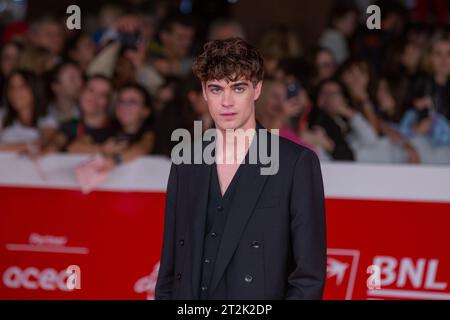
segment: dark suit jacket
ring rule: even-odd
[[[321,299],[326,277],[326,233],[324,196],[322,179],[319,161],[315,152],[280,137],[279,144],[279,169],[276,175],[260,175],[261,164],[245,165],[240,176],[219,247],[209,288],[210,294],[225,280],[229,299]],[[203,245],[211,165],[203,164],[172,164],[167,188],[163,245],[159,273],[156,286],[156,299],[198,299],[199,297]]]

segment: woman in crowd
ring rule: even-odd
[[[29,71],[18,70],[12,72],[8,78],[5,85],[5,92],[6,108],[0,111],[0,151],[28,152],[33,153],[45,150],[56,131],[57,125],[53,118],[45,114],[45,100],[43,88],[39,78]]]
[[[27,70],[39,76],[42,76],[56,66],[55,60],[52,58],[52,54],[49,50],[44,48],[31,45],[27,45],[24,50],[20,56],[19,64],[19,68],[22,69]]]
[[[86,72],[90,64],[94,58],[96,53],[96,49],[95,44],[93,40],[89,34],[84,32],[79,32],[69,39],[66,45],[65,52],[66,58],[71,60],[75,62],[84,73]]]
[[[302,48],[295,33],[288,29],[279,27],[281,28],[276,28],[267,32],[262,36],[259,47],[264,59],[265,77],[275,77],[280,61],[284,59],[300,58],[302,54]]]
[[[423,50],[424,46],[415,39],[410,39],[406,38],[392,44],[387,50],[386,56],[383,62],[381,73],[383,75],[395,76],[405,78],[410,82],[418,72],[420,68],[421,59],[424,53]]]
[[[8,42],[3,45],[0,54],[0,108],[2,105],[3,99],[4,87],[6,80],[13,71],[18,68],[21,53],[23,50],[23,45],[17,42]]]
[[[288,91],[287,87],[283,82],[276,80],[265,80],[263,86],[260,96],[256,102],[256,112],[258,121],[267,129],[279,129],[279,135],[298,144],[309,145],[301,139],[296,130],[291,127],[291,118],[296,116],[302,112],[304,95],[300,96],[300,91],[294,96],[288,98]]]
[[[354,59],[349,59],[343,63],[339,71],[339,77],[341,81],[345,86],[348,93],[350,94],[351,102],[355,109],[360,111],[372,127],[377,133],[379,132],[378,123],[374,104],[370,92],[370,87],[372,84],[372,77],[371,77],[368,64],[364,60]]]
[[[412,87],[412,101],[400,124],[400,130],[416,149],[423,163],[437,164],[450,163],[450,60],[450,36],[447,32],[437,31],[430,40],[429,45],[424,58],[423,65],[425,72],[417,76]]]
[[[414,97],[412,101],[413,108],[409,109],[402,118],[399,129],[405,138],[409,139],[418,151],[421,160],[425,163],[448,163],[450,156],[450,123],[445,116],[435,111],[432,98],[426,88],[422,88],[422,90],[417,89]]]
[[[405,162],[412,163],[419,163],[421,160],[415,148],[401,132],[399,127],[400,121],[404,113],[404,107],[406,103],[408,86],[408,81],[403,77],[397,75],[396,77],[390,76],[382,76],[379,80],[376,86],[375,102],[379,128],[381,136],[378,155],[382,156],[386,156],[386,162],[399,163]]]
[[[65,150],[71,153],[85,153],[92,154],[101,153],[104,142],[113,135],[109,112],[109,108],[112,92],[112,86],[109,79],[99,74],[88,79],[80,95],[80,105],[81,117],[78,119],[73,119],[62,124],[60,127],[59,133],[53,142],[54,149],[59,150]]]
[[[149,94],[143,86],[133,83],[122,86],[119,90],[115,106],[115,118],[113,122],[113,127],[115,134],[104,143],[101,149],[106,159],[105,165],[107,169],[111,169],[120,164],[137,158],[137,157],[150,154],[153,150],[155,141],[155,135],[152,126],[152,119],[153,115],[152,102]]]
[[[354,33],[358,25],[359,12],[357,8],[352,5],[344,4],[339,0],[333,9],[332,7],[329,23],[329,28],[323,32],[319,40],[319,45],[324,48],[326,48],[331,51],[337,62],[339,64],[343,63],[350,55],[349,40]]]
[[[418,76],[413,87],[420,91],[424,88],[433,101],[433,110],[450,120],[450,34],[442,31],[438,31],[432,37],[423,62],[424,73]]]
[[[326,151],[334,160],[346,160],[350,161],[360,159],[360,152],[364,149],[369,149],[377,143],[378,137],[375,131],[365,118],[362,113],[354,109],[351,105],[351,99],[344,86],[339,81],[332,79],[323,81],[319,86],[315,106],[310,118],[310,127],[322,127],[326,134],[334,143],[327,146]]]
[[[83,79],[81,71],[77,64],[70,61],[59,63],[50,73],[48,82],[51,99],[48,109],[50,115],[60,124],[74,119],[78,119],[80,115],[78,104],[78,100],[83,86]]]
[[[168,99],[165,105],[157,115],[156,126],[156,145],[155,152],[169,156],[173,147],[177,142],[171,141],[171,135],[173,131],[178,128],[185,128],[194,134],[194,121],[201,121],[203,131],[212,127],[213,121],[209,113],[208,107],[202,92],[202,85],[194,75],[191,74],[180,81],[172,83],[177,90],[173,90],[174,96],[172,99]]]
[[[315,87],[322,81],[334,77],[337,71],[337,64],[332,52],[328,49],[319,47],[314,50],[310,63],[313,68],[313,73],[311,78],[309,82],[311,87]]]

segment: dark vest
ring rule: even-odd
[[[200,299],[227,299],[226,281],[222,281],[213,294],[209,293],[209,288],[217,254],[225,225],[229,209],[231,207],[232,201],[241,170],[242,164],[237,170],[233,178],[224,195],[222,197],[217,171],[217,166],[212,164],[208,197],[207,215],[204,238],[201,276],[200,291]],[[225,271],[224,277],[227,276]]]

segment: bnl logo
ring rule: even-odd
[[[439,273],[439,260],[422,258],[414,259],[410,257],[404,257],[400,258],[388,256],[375,256],[372,260],[372,264],[367,267],[363,266],[358,266],[359,262],[360,254],[359,250],[333,249],[327,249],[327,280],[325,294],[326,299],[353,299],[353,289],[358,286],[358,296],[362,294],[361,289],[365,288],[368,291],[365,292],[368,299],[383,299],[387,298],[402,299],[441,299],[450,300],[450,292],[448,292],[448,281],[442,281],[450,275],[444,271],[447,270],[441,268],[444,272]]]
[[[335,249],[327,248],[327,276],[326,287],[324,297],[326,299],[344,299],[348,300],[352,298],[356,280],[360,256],[360,250],[344,249]]]

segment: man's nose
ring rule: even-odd
[[[227,108],[233,106],[234,101],[232,93],[232,90],[224,90],[222,97],[222,106]]]

